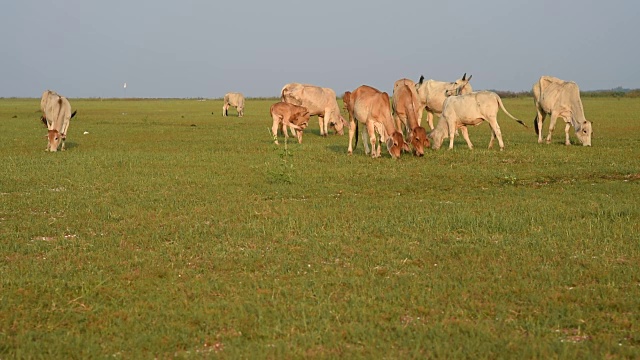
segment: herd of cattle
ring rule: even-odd
[[[301,144],[303,131],[307,127],[311,116],[318,116],[321,136],[327,136],[330,126],[338,134],[343,135],[345,125],[349,131],[348,153],[351,154],[358,141],[359,123],[367,127],[362,134],[365,152],[373,157],[381,157],[381,144],[385,144],[392,158],[398,158],[403,151],[411,151],[414,155],[423,156],[425,148],[440,149],[445,138],[449,138],[449,149],[453,148],[455,135],[459,129],[469,148],[473,148],[468,133],[467,126],[488,122],[491,128],[490,149],[496,137],[501,151],[505,148],[497,116],[499,108],[510,117],[526,127],[524,123],[509,113],[496,93],[488,91],[473,92],[470,84],[471,76],[464,76],[453,82],[426,80],[421,76],[418,83],[408,79],[401,79],[395,82],[391,102],[387,94],[365,84],[343,94],[343,104],[349,116],[349,122],[344,119],[338,106],[336,94],[332,89],[297,83],[286,84],[281,91],[281,100],[271,106],[270,113],[273,121],[272,132],[275,143],[278,144],[278,132],[282,132],[287,139],[289,131]],[[534,124],[539,144],[543,142],[542,123],[549,114],[550,122],[546,142],[550,143],[557,118],[561,117],[565,122],[565,144],[570,146],[569,131],[572,126],[578,139],[585,146],[591,146],[592,125],[585,117],[578,87],[575,83],[548,76],[543,76],[533,85],[533,95],[537,113]],[[63,150],[70,119],[75,115],[67,99],[48,89],[43,93],[41,101],[42,120],[48,129],[48,140],[47,151]],[[235,107],[240,117],[244,114],[244,96],[240,93],[229,93],[224,96],[223,116],[227,116],[229,107]],[[429,132],[421,126],[423,113],[426,109]],[[434,128],[433,115],[439,115],[440,119]]]
[[[500,149],[505,149],[496,114],[500,108],[511,118],[526,127],[524,123],[509,113],[496,93],[488,91],[473,92],[469,82],[471,78],[465,75],[452,83],[425,79],[422,75],[418,83],[408,79],[401,79],[395,82],[391,102],[387,94],[365,84],[343,94],[343,103],[350,117],[348,122],[341,116],[335,93],[332,89],[311,85],[292,83],[285,85],[281,92],[281,101],[271,106],[271,115],[273,120],[272,133],[276,144],[279,129],[288,138],[288,129],[302,143],[302,132],[308,125],[309,117],[315,115],[319,117],[320,134],[326,136],[330,125],[341,135],[345,126],[349,129],[348,153],[351,154],[358,141],[359,122],[366,126],[366,131],[362,135],[366,154],[376,157],[381,155],[381,143],[385,144],[392,158],[398,158],[403,151],[411,151],[414,155],[423,156],[425,147],[440,149],[445,138],[449,138],[449,149],[453,148],[455,135],[459,129],[469,148],[474,149],[469,137],[467,126],[475,126],[485,121],[489,123],[491,130],[490,149],[497,138]],[[565,144],[570,146],[569,131],[572,126],[578,139],[585,146],[591,146],[592,125],[585,117],[578,87],[575,83],[548,76],[543,76],[533,85],[533,95],[537,113],[534,124],[539,144],[543,142],[541,128],[547,114],[551,117],[546,143],[550,143],[557,118],[562,117],[565,122]],[[425,109],[430,132],[420,125]],[[439,115],[440,119],[436,127],[432,124],[434,115]]]

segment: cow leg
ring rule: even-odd
[[[371,153],[369,145],[369,135],[368,137],[369,131],[369,127],[367,123],[367,131],[362,132],[361,136],[362,138],[363,145],[365,149],[365,154],[368,155]],[[375,147],[372,149],[375,150]]]
[[[402,121],[399,115],[396,113],[397,114],[393,114],[393,118],[397,129],[404,135],[402,124]]]
[[[491,127],[492,133],[492,138],[490,142],[489,149],[492,148],[493,144],[493,139],[494,135],[497,138],[499,145],[501,151],[504,150],[504,145],[501,133],[501,130],[498,123],[496,118],[489,118],[488,121]]]
[[[449,137],[450,141],[449,148],[450,150],[453,149],[454,145],[454,138],[456,133],[456,129],[451,122],[448,127]],[[439,121],[448,121],[442,117],[441,117]]]
[[[571,127],[571,125],[568,121],[565,125],[565,134],[566,136],[565,141],[565,145],[569,146],[571,145],[569,132]]]
[[[468,128],[465,126],[464,126],[460,128],[460,130],[462,133],[463,137],[465,140],[469,148],[469,149],[473,150],[473,145],[470,140],[468,132]]]
[[[546,117],[546,113],[538,108],[537,111],[537,115],[536,119],[538,131],[538,143],[543,143],[543,133],[542,129],[543,123]]]
[[[349,137],[348,154],[351,155],[353,151],[352,142],[353,144],[353,139],[355,135],[356,127],[355,121],[354,120],[350,113],[349,116],[350,120],[349,123]]]
[[[272,134],[274,141],[275,144],[278,145],[278,140],[277,138],[278,132],[279,126],[280,128],[281,121],[280,117],[276,115],[273,115]],[[283,126],[283,132],[287,133],[286,132],[286,127]]]
[[[243,117],[244,113],[243,111],[243,107],[239,107],[237,108],[238,112],[238,117]]]
[[[320,131],[320,135],[324,137],[328,136],[327,135],[327,130],[325,126],[324,120],[324,116],[320,115],[318,117]]]
[[[371,143],[371,154],[373,158],[380,157],[381,151],[381,147],[378,141],[377,142],[375,127],[372,123],[372,126],[368,126],[367,129],[370,145]]]
[[[550,115],[550,119],[549,126],[548,135],[546,139],[546,143],[549,144],[551,143],[552,133],[555,128],[556,123],[558,115],[557,113],[553,112]]]
[[[429,127],[432,131],[434,130],[433,119],[434,115],[431,111],[427,110],[427,119]]]

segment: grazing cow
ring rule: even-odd
[[[285,138],[288,138],[288,134],[287,127],[289,127],[293,135],[297,137],[299,143],[302,143],[302,132],[307,127],[310,116],[309,111],[304,107],[282,102],[277,102],[271,106],[270,111],[273,121],[272,132],[275,144],[279,144],[277,138],[277,133],[279,128],[282,128]]]
[[[394,83],[392,110],[397,129],[401,130],[403,126],[409,142],[412,146],[414,155],[423,156],[425,147],[429,147],[429,142],[425,128],[420,126],[418,120],[418,112],[420,108],[420,103],[414,81],[407,79],[400,79]]]
[[[348,153],[352,154],[353,150],[352,141],[355,134],[356,140],[355,146],[357,146],[358,127],[358,123],[361,122],[366,125],[371,148],[371,157],[380,157],[381,153],[380,145],[376,146],[376,131],[380,136],[380,142],[384,141],[390,154],[394,158],[399,158],[402,150],[409,150],[405,142],[401,132],[396,129],[393,121],[388,94],[366,85],[362,85],[355,90],[350,94],[347,107],[350,119]],[[369,155],[369,149],[367,144],[366,133],[363,132],[362,136],[364,141],[365,153]]]
[[[496,93],[488,91],[479,91],[464,95],[448,97],[445,101],[442,115],[440,120],[437,125],[436,129],[429,134],[432,139],[432,149],[440,149],[444,138],[450,137],[449,149],[453,149],[455,130],[459,128],[470,149],[474,148],[469,138],[467,127],[469,125],[478,125],[484,121],[489,122],[492,131],[489,145],[489,149],[492,148],[494,140],[497,137],[501,151],[505,149],[500,129],[497,120],[497,113],[500,108],[510,117],[526,127],[524,123],[513,116],[506,110],[500,98]]]
[[[48,142],[46,151],[56,152],[59,147],[61,151],[65,150],[65,144],[67,132],[71,118],[75,116],[76,112],[77,111],[71,112],[71,106],[67,98],[59,95],[57,93],[48,90],[44,92],[41,101],[41,106],[43,109],[42,121],[47,125],[48,131]]]
[[[332,124],[337,134],[341,135],[345,134],[343,128],[346,122],[340,113],[340,109],[338,105],[335,92],[329,88],[324,88],[312,85],[293,83],[289,83],[284,86],[281,91],[281,101],[306,107],[312,116],[317,115],[320,129],[320,134],[327,137],[329,125]]]
[[[533,95],[537,113],[534,123],[535,130],[538,137],[538,143],[542,143],[542,125],[547,115],[551,115],[546,143],[550,144],[557,117],[562,117],[565,122],[565,144],[570,146],[569,131],[570,127],[573,126],[577,137],[584,146],[591,146],[592,123],[585,118],[583,107],[580,96],[580,91],[576,82],[570,82],[549,76],[542,76],[537,83],[533,84]]]
[[[238,113],[238,117],[243,117],[244,113],[244,109],[245,99],[242,93],[231,92],[224,95],[224,99],[223,110],[223,116],[227,117],[229,107],[235,107]]]
[[[416,86],[419,98],[422,103],[418,114],[419,124],[421,124],[423,111],[427,109],[427,119],[430,129],[434,130],[433,119],[434,114],[442,115],[444,101],[448,95],[461,95],[473,92],[469,82],[473,76],[471,75],[467,78],[465,73],[462,78],[452,82],[446,82],[431,80],[424,81],[424,76],[421,76],[419,82]]]

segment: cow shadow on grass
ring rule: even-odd
[[[334,153],[343,153],[346,155],[347,153],[348,145],[343,145],[345,146],[335,144],[334,145],[330,145],[327,147],[329,151],[333,152]]]
[[[78,143],[74,142],[67,142],[69,141],[65,142],[65,151],[72,150],[80,146]]]

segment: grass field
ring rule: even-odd
[[[499,112],[506,151],[486,150],[491,133],[487,123],[469,130],[475,149],[471,152],[460,137],[453,150],[428,151],[424,159],[404,155],[395,162],[385,150],[379,160],[364,155],[361,141],[351,157],[346,154],[348,136],[321,137],[314,117],[302,144],[273,145],[268,110],[273,100],[248,100],[243,118],[221,116],[222,101],[170,100],[70,100],[78,115],[70,124],[66,152],[44,153],[46,130],[39,121],[39,99],[0,99],[0,156],[4,162],[0,174],[0,358],[185,358],[215,356],[230,358],[640,358],[640,99],[584,98],[586,117],[594,122],[593,147],[565,146],[561,121],[551,145],[539,144],[532,128],[534,105],[532,99],[504,99],[505,107],[531,127],[526,129]]]

